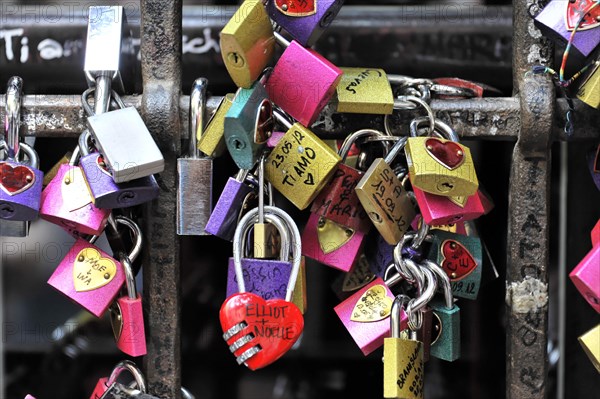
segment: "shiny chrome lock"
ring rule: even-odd
[[[302,125],[310,127],[335,93],[343,72],[317,52],[304,47],[296,41],[288,42],[280,33],[275,33],[276,39],[286,48],[276,64],[265,85],[269,98]],[[298,66],[302,65],[301,71]]]
[[[273,56],[275,47],[275,40],[271,21],[268,16],[261,0],[245,0],[239,7],[236,12],[220,33],[220,47],[223,60],[231,78],[238,87],[249,89],[258,78]]]
[[[227,113],[233,104],[235,94],[229,93],[224,96],[203,130],[198,130],[196,134],[198,150],[210,157],[216,158],[222,155],[226,149],[224,133],[224,121]]]
[[[305,47],[310,47],[314,45],[333,21],[342,7],[344,0],[312,0],[304,1],[282,0],[268,0],[266,6],[267,11],[270,17],[277,25],[282,27],[297,41]]]
[[[392,114],[394,107],[394,97],[391,85],[384,70],[371,68],[353,68],[341,67],[343,74],[337,88],[337,112],[342,113],[381,114]]]
[[[197,144],[197,136],[202,134],[205,123],[208,80],[200,78],[193,83],[190,96],[190,106],[189,133],[190,137],[189,150],[191,157],[179,158],[177,162],[178,177],[177,202],[177,234],[197,236],[209,234],[205,231],[205,226],[209,219],[212,211],[213,159],[204,155],[200,155]]]

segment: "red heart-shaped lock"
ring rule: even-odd
[[[292,303],[281,299],[265,300],[257,295],[247,292],[233,295],[226,299],[220,310],[220,322],[228,345],[234,348],[233,354],[237,357],[254,347],[260,347],[259,351],[244,362],[250,370],[256,370],[264,367],[276,361],[288,351],[302,334],[304,325],[303,316],[298,307]],[[244,343],[243,339],[248,336],[253,338],[248,342]],[[235,330],[243,322],[245,326]]]
[[[463,148],[458,144],[451,141],[445,141],[435,138],[429,138],[425,143],[427,152],[439,163],[451,170],[455,169],[463,163],[465,158]]]
[[[469,251],[460,243],[454,240],[445,240],[442,244],[442,250],[443,260],[441,266],[453,282],[454,281],[459,280],[467,276],[476,269],[477,263]]]
[[[0,187],[8,194],[12,196],[20,193],[30,188],[35,182],[35,174],[29,167],[22,165],[14,166],[8,163],[4,162],[0,164]]]
[[[284,14],[290,16],[294,16],[299,17],[312,15],[316,13],[316,4],[317,0],[275,0],[275,4],[277,9]]]
[[[573,30],[583,15],[586,14],[578,29],[579,30],[585,30],[595,28],[600,26],[600,7],[596,7],[590,12],[586,13],[586,11],[595,2],[591,0],[576,0],[572,2],[568,0],[567,7],[566,22],[568,30]]]

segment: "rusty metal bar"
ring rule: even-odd
[[[506,277],[507,326],[506,398],[511,399],[546,398],[547,382],[548,277],[547,272],[549,262],[549,228],[551,143],[555,96],[553,84],[547,76],[526,74],[534,64],[550,64],[552,50],[534,25],[528,10],[537,2],[530,0],[513,0],[514,45],[513,67],[515,95],[520,99],[520,127],[518,139],[514,149],[510,176],[508,226],[508,257]]]
[[[149,393],[160,397],[176,399],[180,397],[181,387],[181,349],[180,258],[174,207],[176,200],[177,179],[176,160],[180,153],[182,124],[180,118],[182,34],[182,0],[141,0],[141,36],[142,74],[144,86],[141,102],[141,109],[144,120],[162,152],[165,160],[165,170],[160,175],[161,196],[146,207],[145,220],[146,245],[144,268],[144,298],[147,315],[147,335],[148,355],[143,359]]]

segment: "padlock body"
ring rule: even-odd
[[[333,176],[326,186],[315,199],[311,207],[311,212],[319,215],[348,228],[359,231],[366,234],[370,230],[371,222],[356,193],[355,189],[362,176],[362,173],[346,164],[340,163]]]
[[[423,345],[420,341],[398,338],[385,338],[383,354],[384,372],[383,397],[387,399],[424,399],[424,362]]]
[[[392,169],[381,157],[373,162],[356,187],[356,192],[360,201],[374,225],[383,237],[389,244],[394,245],[398,243],[407,231],[416,215],[414,206],[402,184]]]
[[[62,293],[97,317],[101,317],[116,297],[125,279],[121,264],[97,247],[84,240],[78,238],[70,250],[49,279],[47,283]]]
[[[588,303],[600,314],[600,246],[596,245],[573,270],[569,275],[572,281],[578,290]]]
[[[224,120],[227,113],[233,104],[234,94],[229,93],[224,96],[222,101],[204,129],[200,129],[196,132],[197,138],[197,146],[200,151],[210,157],[216,158],[222,155],[226,148],[224,133]]]
[[[235,230],[245,197],[253,191],[252,187],[244,183],[233,178],[229,178],[220,197],[215,206],[205,227],[206,232],[232,242]]]
[[[55,178],[42,192],[42,203],[40,209],[40,217],[63,228],[71,233],[76,233],[94,235],[100,235],[106,226],[111,210],[98,208],[93,204],[81,167],[62,164]]]
[[[161,152],[136,109],[131,106],[97,115],[89,116],[87,120],[88,127],[100,152],[103,156],[108,169],[116,183],[127,182],[162,172],[164,168],[164,160]]]
[[[588,75],[579,88],[577,92],[577,97],[582,101],[591,107],[596,108],[596,109],[600,108],[600,64],[596,64],[592,71]],[[600,35],[600,28],[596,28],[597,32],[597,35]]]
[[[337,87],[337,112],[344,113],[379,114],[392,114],[394,99],[392,89],[385,71],[381,69],[365,68],[346,68],[342,67],[343,75]]]
[[[256,142],[255,137],[259,125],[263,123],[261,107],[270,107],[268,96],[264,86],[259,82],[255,82],[250,89],[239,88],[237,92],[232,104],[225,116],[224,125],[224,134],[225,142],[231,156],[236,164],[239,168],[248,170],[253,168],[266,144],[266,140],[263,142]]]
[[[68,164],[72,156],[72,152],[69,151],[59,160],[44,174],[43,185],[44,187],[48,185],[58,172],[61,166],[61,165]]]
[[[121,324],[120,333],[116,339],[117,347],[126,354],[133,357],[137,357],[146,355],[146,341],[141,294],[137,293],[137,298],[121,297],[116,300],[121,314]]]
[[[432,194],[447,196],[470,196],[475,194],[478,188],[478,181],[469,148],[458,143],[447,140],[431,137],[410,137],[407,142],[405,150],[409,171],[410,180],[413,186]]]
[[[210,217],[212,210],[213,165],[213,160],[209,158],[180,158],[177,162],[178,175],[177,204],[177,234],[197,236],[207,235],[205,227]]]
[[[99,153],[94,153],[82,158],[80,162],[80,166],[84,173],[89,191],[93,202],[96,207],[104,209],[112,209],[130,207],[136,206],[154,199],[158,197],[159,193],[159,187],[153,175],[123,183],[116,184],[112,177],[100,164],[102,157]]]
[[[231,78],[238,87],[249,88],[257,79],[272,58],[275,46],[275,40],[271,23],[261,0],[245,0],[239,7],[236,12],[220,33],[220,47],[223,60]]]
[[[265,178],[282,194],[297,207],[302,210],[307,208],[333,176],[341,159],[337,153],[308,129],[297,122],[286,133],[269,155],[265,165]]]
[[[365,235],[360,231],[354,231],[341,225],[337,225],[333,222],[329,222],[324,226],[318,222],[322,217],[312,212],[302,234],[302,254],[323,264],[345,272],[349,272],[357,262],[362,250]]]
[[[306,47],[310,47],[315,44],[336,17],[345,0],[310,0],[307,2],[296,2],[288,0],[272,0],[267,3],[267,11],[271,19],[286,30],[296,41]],[[304,10],[294,10],[294,6],[300,3],[315,3],[308,12],[301,12]],[[287,12],[283,10],[282,7],[287,8]]]
[[[588,357],[598,372],[600,373],[600,324],[595,327],[583,335],[578,339]]]
[[[336,313],[364,355],[368,355],[383,345],[384,338],[389,337],[390,331],[390,321],[389,319],[394,296],[381,278],[376,278],[375,280],[352,295],[334,308]],[[401,329],[406,328],[407,320],[406,314],[402,311],[401,318]]]
[[[301,124],[309,128],[317,118],[319,114],[334,94],[343,72],[314,50],[305,48],[296,41],[292,41],[278,61],[269,77],[265,86],[270,99]]]
[[[443,303],[438,300],[434,300],[430,304],[434,314],[432,337],[430,353],[431,356],[450,362],[457,360],[460,356],[461,345],[460,324],[460,309],[455,305],[449,309]]]
[[[376,277],[371,270],[370,263],[365,255],[361,254],[355,265],[349,272],[338,275],[330,286],[340,301],[342,301],[346,299],[355,292],[373,281]]]
[[[483,198],[483,194],[479,190],[474,196],[454,198],[427,193],[413,186],[415,197],[423,218],[428,225],[448,225],[475,219],[489,212],[491,203]]]
[[[0,162],[0,218],[13,221],[30,221],[34,220],[38,217],[44,176],[40,170],[19,163],[8,161]]]
[[[591,176],[598,190],[600,190],[600,146],[596,152],[596,150],[590,151],[587,155],[587,161]]]
[[[99,379],[90,398],[91,399],[100,399],[104,393],[108,390],[108,379],[109,378],[105,377]]]

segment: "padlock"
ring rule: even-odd
[[[235,84],[242,88],[250,88],[270,61],[274,53],[275,47],[275,40],[271,21],[263,5],[261,0],[245,0],[239,7],[236,12],[220,33],[220,47],[223,60],[229,74]]]
[[[237,166],[241,169],[252,169],[258,160],[273,130],[273,108],[263,84],[258,80],[250,89],[239,88],[231,106],[225,116],[224,125],[224,139],[230,154]]]
[[[569,276],[573,283],[584,298],[599,314],[600,312],[600,245],[595,245],[584,258],[572,271]]]
[[[266,5],[267,11],[271,19],[279,26],[283,28],[297,41],[305,47],[310,47],[314,45],[333,21],[342,7],[344,0],[312,0],[304,1],[282,0],[268,0]]]
[[[276,109],[273,113],[278,121],[288,129],[286,133],[269,155],[266,162],[265,177],[277,190],[298,208],[302,210],[307,208],[333,176],[341,159],[339,155],[307,128],[298,123],[291,124],[282,112]]]
[[[354,267],[348,272],[339,274],[330,286],[340,301],[342,301],[348,298],[351,294],[367,285],[377,277],[371,270],[370,262],[364,253],[360,255]]]
[[[213,159],[199,153],[197,142],[197,135],[201,136],[205,123],[208,80],[200,78],[195,80],[192,86],[190,97],[190,108],[189,131],[190,138],[189,147],[190,157],[182,157],[177,160],[178,179],[177,198],[177,234],[194,236],[209,235],[205,231],[205,226],[210,217],[212,209]]]
[[[584,351],[598,372],[600,373],[600,324],[595,327],[580,337],[578,339]]]
[[[392,162],[405,146],[407,138],[401,138],[384,158],[376,159],[362,177],[355,189],[360,201],[374,225],[386,241],[392,245],[397,244],[408,229],[416,215],[413,203],[391,166]]]
[[[133,107],[125,107],[117,93],[113,91],[112,95],[120,108],[106,113],[92,115],[87,118],[87,125],[99,151],[103,156],[107,168],[116,183],[122,183],[149,176],[164,171],[164,161],[163,156],[137,110]],[[84,109],[87,102],[84,100]]]
[[[79,155],[79,147],[77,147],[68,165],[61,165],[57,175],[42,192],[40,212],[40,217],[65,229],[72,234],[100,235],[106,226],[111,210],[97,208],[92,201],[83,172],[80,166],[75,166]]]
[[[226,149],[224,134],[224,121],[227,113],[233,104],[235,94],[229,93],[224,96],[203,130],[198,129],[196,133],[198,150],[210,157],[215,158],[221,156]]]
[[[454,302],[450,280],[448,276],[438,264],[429,260],[425,259],[422,264],[431,270],[436,275],[438,286],[442,289],[444,296],[444,301],[434,299],[430,304],[433,314],[433,323],[430,354],[434,357],[451,362],[457,360],[460,356],[461,339],[460,330],[460,309]]]
[[[117,381],[123,371],[128,371],[134,378],[135,385],[134,387],[141,392],[146,392],[146,381],[141,371],[131,360],[124,360],[117,364],[112,371],[109,377],[104,377],[99,379],[91,396],[90,399],[98,399],[103,398],[106,393],[110,391],[114,392],[115,387],[118,385],[124,386]]]
[[[288,282],[285,299],[274,299],[266,300],[255,294],[247,292],[244,279],[241,261],[242,254],[238,251],[234,251],[234,259],[238,284],[238,293],[227,298],[220,309],[220,319],[224,339],[240,365],[245,364],[250,370],[255,370],[265,367],[279,359],[293,346],[303,332],[304,324],[303,316],[299,308],[291,302],[293,296],[293,292],[300,269],[301,257],[299,245],[292,245],[293,259],[293,268]],[[290,232],[291,242],[300,243],[300,234],[294,221],[288,214],[276,207],[265,207],[266,214],[273,214],[281,218],[287,226]],[[237,229],[234,238],[234,248],[241,248],[243,229]],[[244,226],[257,216],[257,211],[246,214],[239,223]]]
[[[591,176],[598,190],[600,190],[600,145],[598,145],[597,149],[592,150],[588,152],[587,157],[588,164]]]
[[[482,246],[480,238],[473,236],[467,236],[448,232],[440,230],[431,230],[432,242],[427,258],[440,265],[450,279],[454,297],[476,300],[481,284],[482,272]]]
[[[490,212],[493,207],[493,203],[480,189],[473,196],[450,197],[438,195],[425,192],[414,186],[413,191],[423,219],[427,224],[436,226],[456,224],[456,223],[475,219]]]
[[[48,171],[44,173],[43,187],[46,187],[51,181],[55,177],[59,170],[61,165],[65,165],[68,164],[73,154],[69,151],[59,159]]]
[[[31,395],[27,394],[29,395],[26,395],[25,399],[37,399]]]
[[[310,127],[335,93],[343,72],[317,52],[304,47],[296,41],[288,42],[280,33],[275,33],[276,39],[286,48],[270,74],[265,85],[269,98],[302,125]]]
[[[600,218],[594,227],[591,233],[591,242],[593,246],[597,246],[600,242]]]
[[[111,323],[117,346],[121,351],[130,356],[137,357],[146,355],[146,343],[144,321],[141,295],[136,291],[135,276],[131,263],[126,254],[121,254],[120,260],[125,276],[125,280],[127,295],[120,297],[111,305],[110,309]]]
[[[341,67],[343,74],[337,88],[337,112],[342,113],[381,114],[392,114],[394,105],[394,97],[388,77],[384,70],[372,68],[351,68]]]
[[[414,399],[423,399],[424,381],[424,359],[423,344],[417,340],[416,331],[412,330],[408,333],[404,332],[400,318],[401,312],[411,298],[403,295],[394,298],[390,318],[390,337],[384,338],[383,361],[384,365],[383,398]]]
[[[264,218],[277,229],[281,237],[279,260],[272,260],[252,258],[247,256],[246,251],[245,238],[241,240],[241,248],[234,248],[234,251],[241,251],[241,265],[243,273],[245,286],[248,292],[255,294],[266,300],[277,298],[284,299],[287,291],[287,286],[293,267],[293,261],[289,259],[290,245],[297,245],[297,243],[290,243],[290,232],[285,222],[276,215],[265,213]],[[305,310],[306,292],[304,271],[306,266],[303,258],[301,264],[299,273],[291,302],[297,306],[303,314]],[[229,258],[226,296],[230,297],[238,292],[235,257]],[[236,229],[243,229],[242,237],[247,237],[251,227],[255,227],[254,221],[250,219],[247,225],[238,225]],[[258,216],[258,209],[254,209],[248,212]]]
[[[590,68],[591,70],[586,77],[582,82],[578,89],[577,93],[577,97],[582,101],[591,107],[598,109],[600,108],[600,60],[597,60],[594,65]],[[600,32],[600,29],[597,30]]]
[[[573,30],[584,12],[593,2],[586,0],[576,0],[572,1],[556,0],[552,0],[535,18],[535,25],[542,31],[544,35],[555,40],[559,40],[565,43],[569,41]],[[600,23],[597,19],[600,11],[598,7],[593,11],[593,15],[586,15],[583,22],[580,26],[573,38],[572,47],[581,53],[584,57],[588,57],[592,52],[600,43],[600,35],[598,34]]]

